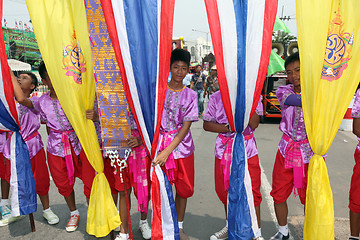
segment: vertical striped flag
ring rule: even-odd
[[[228,228],[229,239],[251,239],[258,230],[250,178],[247,166],[247,161],[243,137],[241,133],[248,124],[250,117],[254,112],[257,105],[266,75],[271,50],[272,34],[277,8],[277,0],[205,0],[209,24],[211,33],[219,79],[219,84],[222,98],[231,129],[237,132],[233,145],[232,161],[228,200]]]
[[[174,8],[175,0],[101,0],[106,22],[118,62],[126,96],[130,107],[140,131],[144,144],[153,159],[156,153],[159,135],[162,113],[166,94],[167,80],[169,74],[173,24]],[[158,165],[152,173],[152,199],[154,208],[152,226],[152,239],[179,239],[177,217],[170,183]]]
[[[1,70],[0,79],[0,131],[15,132],[15,133],[11,135],[10,161],[11,167],[11,173],[10,184],[12,193],[11,200],[12,216],[26,215],[35,212],[37,209],[37,203],[35,183],[30,162],[29,150],[20,133],[20,128],[17,109],[16,107],[13,87],[6,55],[5,46],[2,29],[0,29],[0,61],[1,65],[0,72]],[[2,18],[3,8],[3,1],[0,0],[0,15]]]

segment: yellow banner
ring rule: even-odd
[[[62,107],[75,131],[91,164],[97,173],[93,182],[87,217],[87,232],[98,237],[106,236],[113,229],[120,225],[120,218],[116,207],[112,198],[109,185],[103,172],[103,162],[94,125],[91,120],[86,119],[85,110],[93,108],[95,93],[95,84],[91,50],[84,1],[80,0],[26,0],[40,51],[46,65],[47,71]]]
[[[304,232],[304,239],[334,239],[334,214],[332,194],[325,163],[321,155],[326,154],[335,136],[359,82],[360,76],[359,64],[360,60],[360,13],[360,5],[358,0],[296,0],[296,12],[301,68],[301,91],[306,130],[311,147],[315,154],[310,161],[309,167]]]

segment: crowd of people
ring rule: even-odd
[[[132,187],[138,202],[138,209],[141,214],[139,226],[144,239],[151,239],[151,230],[147,217],[151,186],[150,175],[151,165],[160,165],[171,184],[175,185],[176,192],[175,203],[177,213],[180,239],[184,240],[189,239],[183,227],[187,201],[194,193],[194,144],[190,130],[192,123],[203,117],[203,130],[218,133],[215,146],[215,190],[224,208],[227,217],[227,203],[233,143],[235,134],[230,128],[219,89],[216,66],[211,67],[209,76],[205,76],[200,65],[196,67],[196,73],[183,84],[189,71],[190,55],[186,50],[176,49],[171,53],[171,79],[168,83],[161,125],[157,158],[151,160],[147,154],[134,119],[130,116],[131,136],[128,140],[128,145],[132,150],[126,170],[129,174],[122,181],[119,174],[121,170],[115,165],[111,165],[108,157],[104,156],[104,172],[109,182],[115,203],[119,202],[119,209],[122,223],[118,228],[117,240],[129,240],[129,231],[127,215],[127,201],[129,201]],[[77,176],[84,184],[84,194],[88,200],[90,196],[91,187],[95,172],[88,160],[80,143],[59,102],[44,64],[38,69],[42,80],[49,88],[49,92],[40,97],[29,97],[37,85],[37,78],[30,72],[21,72],[18,78],[12,75],[15,96],[18,104],[21,133],[29,149],[37,192],[43,207],[43,216],[50,225],[58,223],[59,219],[49,206],[49,191],[50,181],[47,163],[54,182],[59,192],[64,198],[71,214],[65,231],[72,232],[77,229],[80,218],[76,205],[73,187]],[[283,135],[279,143],[273,170],[271,195],[273,199],[279,228],[271,240],[290,238],[287,222],[288,207],[286,202],[292,191],[299,196],[301,203],[305,205],[308,163],[313,154],[307,138],[302,109],[300,78],[300,63],[299,54],[293,54],[286,59],[285,68],[290,84],[278,88],[276,94],[281,106],[282,118],[279,128]],[[260,226],[261,182],[261,172],[254,132],[258,125],[264,109],[260,100],[257,107],[243,133],[247,158],[247,164],[251,180],[254,203],[259,230],[252,239],[263,240]],[[1,162],[0,160],[1,195],[0,209],[2,217],[0,226],[5,226],[21,218],[11,216],[11,208],[9,200],[10,163],[9,159],[10,133],[1,133],[0,138]],[[360,223],[360,198],[358,193],[360,174],[360,144],[356,147],[354,172],[351,182],[349,206],[350,210],[351,240],[359,239]],[[354,119],[354,133],[360,138],[360,89],[356,94],[352,115]],[[86,111],[86,117],[94,122],[99,135],[101,130],[96,106]],[[209,240],[223,240],[228,238],[228,220],[223,228],[211,236]],[[48,137],[46,153],[39,133],[40,123],[46,124]],[[210,99],[206,109],[204,109],[204,99],[207,95]]]

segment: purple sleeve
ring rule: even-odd
[[[353,105],[351,113],[351,117],[354,118],[360,118],[360,89],[358,89],[356,93],[355,99]]]
[[[279,103],[282,109],[285,105],[285,101],[288,96],[294,93],[290,90],[290,89],[288,85],[284,86],[280,86],[276,92],[276,95],[278,99]]]
[[[211,94],[205,113],[203,119],[205,121],[209,121],[216,122],[216,101],[214,93],[212,96]]]
[[[42,106],[41,104],[43,100],[43,98],[41,97],[38,102],[38,109],[40,116],[40,122],[43,123],[47,123],[47,120],[46,115],[41,106]]]
[[[302,106],[301,97],[301,95],[296,94],[292,94],[290,95],[286,98],[285,103],[286,105],[297,106]]]
[[[262,98],[261,95],[257,106],[255,110],[255,111],[259,116],[263,116],[264,115],[263,113],[263,109]]]
[[[35,114],[39,114],[40,107],[39,102],[39,98],[35,96],[33,97],[31,97],[30,100],[31,101],[33,105],[33,109],[32,110]]]
[[[193,91],[191,89],[192,93],[193,94],[189,94],[187,101],[189,102],[185,111],[183,121],[198,121],[198,105],[197,94]]]

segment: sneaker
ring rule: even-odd
[[[122,237],[120,232],[116,237],[115,240],[128,240],[129,238],[129,234],[126,234],[126,237]]]
[[[151,239],[151,229],[148,222],[143,223],[139,224],[139,228],[142,234],[142,237],[145,239]]]
[[[66,226],[66,230],[67,232],[71,232],[75,231],[78,227],[78,225],[80,217],[79,215],[74,215],[76,214],[72,215],[69,221]]]
[[[210,238],[210,240],[224,240],[228,239],[228,228],[225,226],[224,228],[217,232],[213,234]]]
[[[281,233],[278,231],[275,235],[270,238],[270,240],[285,240],[289,239],[289,234],[286,236],[285,236]]]
[[[11,210],[9,205],[3,205],[5,206],[0,206],[0,211],[3,219],[11,217]]]
[[[51,209],[45,212],[43,212],[43,217],[47,220],[48,224],[53,225],[53,224],[57,224],[59,221],[59,220],[58,216],[54,214],[52,210]]]
[[[187,233],[186,235],[183,229],[179,229],[180,239],[181,240],[190,240],[188,236],[187,237]]]
[[[18,216],[15,217],[10,215],[9,217],[3,218],[0,220],[0,227],[9,225],[9,224],[17,221],[20,220],[26,216],[22,215]]]
[[[258,237],[253,239],[254,240],[263,240],[265,239],[261,236]]]

